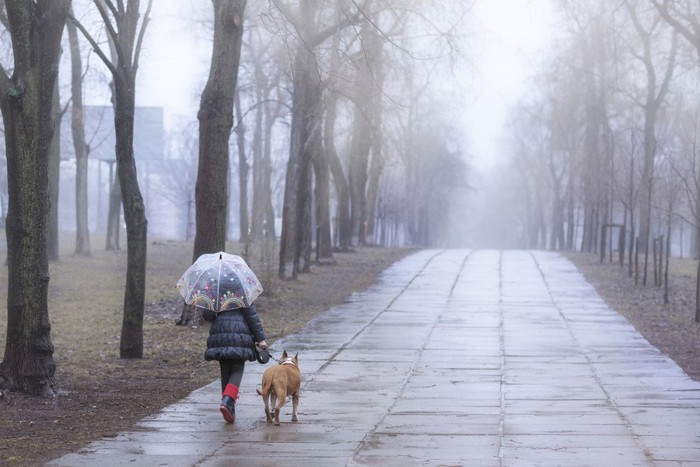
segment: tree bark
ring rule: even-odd
[[[47,254],[47,236],[49,206],[48,179],[48,151],[53,132],[51,113],[52,96],[57,75],[61,39],[70,4],[70,0],[38,0],[34,2],[7,2],[6,7],[13,49],[14,69],[11,78],[0,65],[0,107],[4,122],[8,177],[7,252],[8,256],[7,335],[3,360],[0,364],[0,385],[15,391],[34,394],[55,394],[53,350],[48,313],[48,294],[49,274]]]
[[[326,100],[323,144],[325,153],[331,172],[335,188],[336,200],[336,246],[341,250],[347,250],[351,247],[352,239],[352,229],[350,215],[350,197],[348,183],[343,166],[337,153],[335,145],[335,123],[337,119],[337,106],[338,98],[335,93],[331,93]],[[340,62],[337,51],[337,45],[334,49],[331,65],[332,70],[336,70]]]
[[[367,236],[373,236],[375,231],[376,206],[380,179],[384,166],[384,159],[382,151],[382,114],[383,110],[382,101],[382,94],[384,78],[382,56],[382,42],[376,30],[371,27],[371,53],[368,57],[374,79],[372,89],[371,113],[372,119],[371,152],[371,160],[369,165],[366,207]]]
[[[326,39],[357,20],[356,16],[344,18],[337,23],[321,31],[317,31],[318,27],[313,22],[314,10],[317,6],[310,0],[302,0],[299,6],[300,17],[295,22],[295,27],[301,34],[294,58],[293,73],[292,124],[291,123],[290,151],[286,173],[278,274],[280,278],[296,278],[298,273],[308,270],[311,251],[311,137],[321,129],[321,85],[313,50]],[[285,16],[293,17],[289,12],[285,12]]]
[[[69,21],[66,25],[69,40],[71,56],[71,94],[72,98],[71,117],[71,128],[76,158],[76,185],[75,189],[76,203],[76,234],[75,255],[90,256],[90,239],[88,221],[88,164],[89,148],[86,142],[83,115],[82,76],[82,58],[80,54],[80,46],[78,38],[77,29],[73,23]]]
[[[118,166],[115,161],[109,161],[110,167],[110,189],[108,209],[107,228],[105,250],[110,251],[120,250],[121,213],[122,207],[122,200],[121,191],[118,174]]]
[[[253,169],[252,192],[252,202],[250,216],[250,240],[261,245],[263,244],[263,227],[265,198],[269,196],[264,190],[263,142],[263,133],[265,130],[263,121],[264,117],[264,106],[260,104],[262,100],[259,88],[263,83],[256,83],[256,87],[257,91],[256,95],[258,103],[255,109],[255,122],[253,131],[252,148],[252,165]]]
[[[368,70],[356,72],[355,84],[356,100],[354,110],[353,124],[348,175],[351,201],[351,218],[353,239],[359,245],[364,245],[366,230],[366,191],[369,156],[371,145],[371,122],[369,114],[369,105],[370,99],[369,94],[372,84],[367,75]]]
[[[47,253],[49,261],[58,261],[60,256],[59,251],[59,220],[58,209],[60,177],[60,164],[61,146],[60,139],[61,131],[62,111],[60,102],[59,87],[56,83],[52,98],[52,119],[54,127],[53,137],[50,144],[48,169],[49,171],[49,202],[50,206],[49,217],[49,225],[47,241]]]
[[[309,235],[307,231],[309,219],[310,187],[310,163],[309,140],[317,120],[313,114],[315,85],[316,77],[313,71],[315,67],[313,53],[302,43],[298,47],[294,65],[292,119],[289,159],[287,165],[280,248],[279,278],[296,278],[301,266],[301,261]]]
[[[315,182],[314,189],[316,228],[316,250],[318,255],[317,259],[324,258],[330,258],[333,256],[332,249],[331,226],[330,215],[330,174],[328,161],[325,153],[322,149],[321,126],[319,117],[319,125],[316,125],[312,139],[312,160],[314,171]],[[320,116],[322,112],[319,108],[317,111]]]
[[[81,31],[110,71],[112,75],[117,171],[113,192],[118,179],[123,205],[127,236],[127,267],[120,349],[120,358],[141,358],[143,354],[143,319],[145,296],[145,278],[147,247],[147,222],[144,201],[139,187],[133,148],[135,103],[135,84],[141,48],[153,0],[149,1],[139,28],[140,0],[130,0],[124,9],[124,4],[114,5],[111,0],[94,0],[108,32],[113,57],[111,61],[100,47],[80,23],[73,18],[73,22]],[[116,232],[120,229],[116,221]],[[110,211],[113,206],[110,199]]]
[[[120,358],[143,358],[143,319],[145,296],[145,283],[147,252],[147,222],[143,198],[139,187],[133,149],[134,114],[135,106],[135,74],[120,68],[115,81],[117,96],[115,108],[115,128],[117,163],[118,167],[117,173],[122,196],[127,234],[127,261],[126,284],[124,299],[124,310],[120,344]]]
[[[273,243],[276,239],[275,214],[272,202],[272,185],[271,181],[273,172],[271,155],[272,151],[272,131],[276,118],[271,110],[267,109],[265,113],[265,133],[263,155],[263,181],[262,190],[264,194],[264,199],[263,204],[265,215],[265,239]]]
[[[197,178],[195,188],[196,210],[196,231],[193,252],[193,262],[202,254],[225,250],[228,204],[229,140],[233,124],[233,109],[240,55],[244,15],[246,0],[213,0],[215,19],[213,49],[209,77],[201,98],[198,115],[199,125],[199,161]]]
[[[249,222],[248,199],[248,187],[249,171],[250,167],[247,161],[245,142],[245,127],[242,121],[242,112],[240,106],[240,99],[235,99],[235,106],[238,123],[235,130],[238,150],[239,170],[239,239],[241,243],[247,244],[249,240]],[[255,131],[259,131],[256,127]]]

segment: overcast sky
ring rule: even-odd
[[[549,41],[552,18],[550,0],[477,0],[472,23],[476,30],[468,36],[471,42],[467,46],[474,61],[468,82],[474,93],[464,105],[464,119],[470,151],[480,167],[489,167],[499,152],[502,128],[508,109],[523,93]],[[175,0],[154,2],[141,68],[138,75],[139,85],[137,100],[139,105],[165,107],[166,125],[174,113],[195,116],[208,67],[211,51],[210,32],[192,24],[190,20],[202,15],[202,8],[197,8],[196,2]]]
[[[474,100],[464,109],[470,149],[480,166],[488,167],[496,160],[501,148],[500,140],[509,108],[526,92],[529,80],[540,64],[541,59],[550,42],[553,17],[550,0],[480,0],[476,6],[475,62]]]

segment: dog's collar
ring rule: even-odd
[[[291,358],[289,358],[280,363],[282,365],[295,365],[295,364]]]

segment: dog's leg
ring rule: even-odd
[[[265,415],[266,415],[266,420],[268,423],[272,422],[271,414],[269,404],[269,399],[270,395],[269,388],[266,392],[264,385],[262,390],[256,389],[256,392],[263,398]]]
[[[272,417],[269,402],[270,397],[271,398],[272,394],[264,394],[263,397],[265,409],[266,422],[271,424],[272,420]]]
[[[298,391],[292,395],[293,408],[292,413],[292,420],[293,422],[297,422],[299,420],[297,415],[297,411],[299,399],[299,391]]]
[[[273,389],[270,394],[270,401],[269,418],[268,422],[273,422],[274,418],[273,412],[277,404],[277,394],[276,394]]]
[[[286,402],[286,396],[287,398],[286,390],[282,389],[281,388],[280,393],[277,393],[277,404],[275,407],[275,419],[274,424],[278,426],[280,425],[280,417],[281,409]]]

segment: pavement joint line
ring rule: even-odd
[[[414,374],[416,367],[422,356],[424,350],[431,338],[435,329],[440,322],[442,317],[447,310],[455,288],[459,280],[467,262],[474,252],[474,250],[470,250],[465,256],[462,261],[459,268],[459,272],[456,276],[451,287],[445,304],[440,313],[435,316],[430,330],[427,334],[411,366],[407,372],[396,396],[384,413],[374,426],[374,427],[367,431],[363,439],[359,442],[355,451],[348,461],[349,462],[355,458],[366,444],[366,440],[370,437],[378,433],[378,428],[386,419],[403,395],[409,381]],[[432,260],[440,254],[445,253],[445,250],[443,250],[429,259],[418,275],[424,271]],[[399,295],[409,287],[407,286]],[[387,309],[391,307],[390,304]]]
[[[655,466],[654,457],[648,447],[646,447],[640,435],[635,432],[633,425],[620,409],[613,397],[603,383],[588,352],[584,349],[579,340],[571,328],[569,321],[555,298],[548,280],[540,263],[534,253],[529,252],[541,276],[546,288],[552,304],[561,318],[567,331],[570,335],[579,353],[583,355],[592,374],[595,382],[605,396],[607,403],[624,422],[625,427],[637,446],[643,453],[648,466]]]
[[[505,392],[505,360],[506,354],[504,324],[505,318],[504,314],[503,293],[503,250],[499,250],[498,267],[498,282],[499,298],[498,302],[499,322],[499,334],[500,358],[500,383],[499,387],[500,393],[500,416],[498,432],[498,440],[499,444],[498,455],[498,462],[499,466],[503,466],[504,452],[505,420],[506,405]]]
[[[427,268],[432,261],[439,255],[444,253],[444,250],[438,250],[429,258],[428,258],[423,266],[389,302],[387,306],[377,312],[373,318],[366,323],[334,352],[315,372],[308,377],[302,387],[302,389],[315,380],[316,376],[328,367],[336,358],[342,352],[364,331],[370,326],[384,313],[393,305],[396,301]]]

